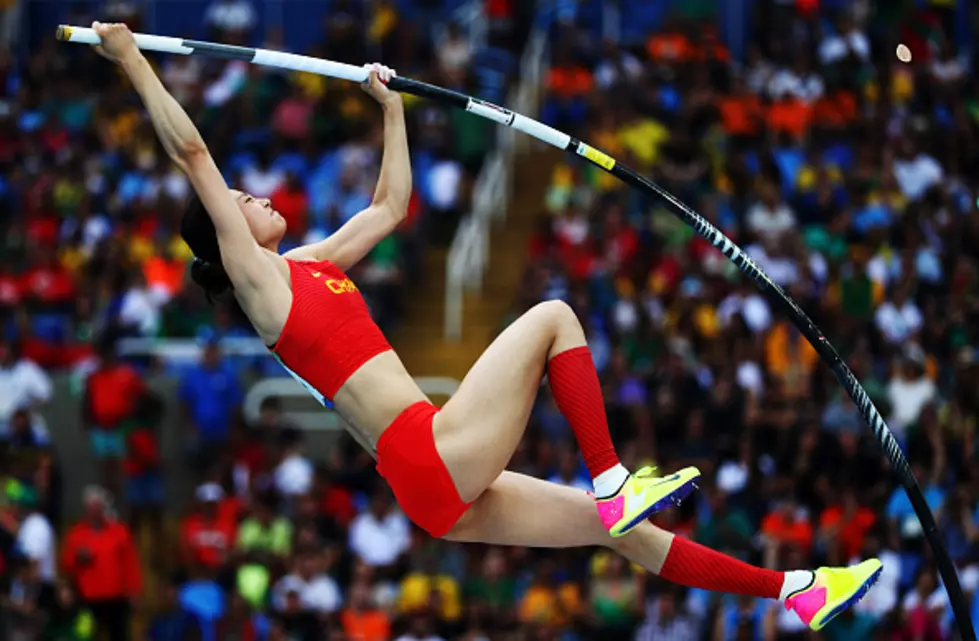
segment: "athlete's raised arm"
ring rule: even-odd
[[[403,105],[400,94],[384,86],[396,73],[391,69],[375,64],[368,67],[372,70],[368,84],[364,84],[365,91],[381,105],[384,116],[384,147],[380,173],[371,205],[354,216],[335,233],[321,242],[293,249],[285,256],[298,260],[329,260],[342,269],[348,269],[366,256],[379,241],[393,231],[406,215],[412,187],[412,179]]]
[[[254,298],[265,283],[276,277],[263,250],[256,241],[234,198],[191,119],[176,100],[167,91],[153,69],[138,48],[128,27],[122,24],[103,24],[96,22],[93,27],[100,37],[103,45],[95,47],[100,54],[120,65],[127,75],[144,103],[160,141],[171,159],[188,177],[214,225],[220,249],[221,262],[239,298]],[[252,317],[253,322],[260,326],[262,319]]]

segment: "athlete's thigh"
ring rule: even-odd
[[[446,537],[452,540],[500,545],[554,548],[579,547],[610,545],[613,541],[600,521],[594,500],[586,492],[510,471],[504,471],[478,498]]]
[[[654,574],[660,571],[672,544],[674,534],[645,522],[623,537],[612,538],[601,524],[593,498],[584,492],[517,473],[506,471],[479,497],[445,538],[452,540],[500,545],[554,548],[600,546],[609,547]]]
[[[524,431],[539,387],[554,334],[554,306],[547,303],[537,306],[519,318],[502,332],[485,351],[466,375],[459,388],[436,417],[434,427],[437,447],[464,501],[471,501],[493,482],[506,467]]]

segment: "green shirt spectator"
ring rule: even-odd
[[[237,549],[242,552],[267,552],[277,556],[287,556],[291,553],[292,525],[286,518],[276,515],[274,509],[267,500],[258,500],[252,510],[252,514],[242,521],[237,531],[236,544]]]

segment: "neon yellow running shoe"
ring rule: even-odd
[[[875,558],[847,568],[820,568],[815,571],[815,579],[810,586],[791,595],[785,601],[786,609],[795,611],[802,621],[813,630],[820,630],[833,618],[859,601],[879,578],[882,571],[882,563]]]
[[[601,520],[611,536],[618,537],[627,533],[655,513],[673,505],[677,505],[696,488],[696,481],[701,473],[696,467],[687,467],[674,474],[664,477],[654,476],[655,467],[645,467],[630,476],[615,495],[605,498],[596,498],[597,507]]]

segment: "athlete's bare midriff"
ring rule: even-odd
[[[365,447],[375,446],[384,431],[404,409],[417,402],[429,400],[410,375],[394,350],[387,350],[370,358],[351,374],[335,393],[332,399],[335,409],[354,431],[358,441]],[[273,297],[259,296],[255,300],[246,302],[239,299],[245,312],[267,345],[274,345],[281,335],[288,315],[281,310],[269,310],[267,301]],[[273,279],[269,286],[285,286],[292,295],[289,267],[284,257],[266,250],[266,255],[282,279]],[[272,330],[265,333],[259,331],[253,315],[259,315],[266,320],[265,326]],[[365,444],[363,437],[371,442]]]
[[[336,409],[350,425],[364,431],[375,446],[383,432],[404,409],[417,402],[429,400],[407,371],[395,351],[389,350],[374,357],[362,365],[340,388],[333,399]]]

